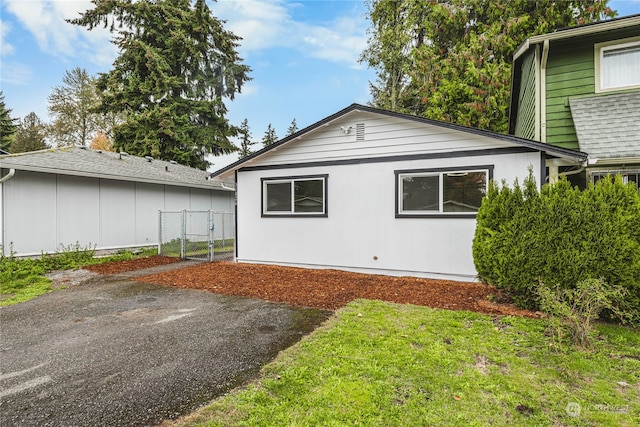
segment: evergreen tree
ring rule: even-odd
[[[289,136],[297,132],[298,130],[296,119],[294,118],[291,123],[291,124],[287,130],[287,132],[286,136]]]
[[[126,113],[125,122],[114,127],[114,149],[137,155],[147,155],[204,169],[209,165],[205,156],[225,154],[237,150],[228,137],[237,135],[237,127],[231,125],[226,118],[225,98],[232,99],[249,77],[250,68],[243,64],[236,50],[240,38],[223,28],[223,22],[213,16],[205,0],[94,0],[95,7],[70,23],[92,29],[101,25],[108,26],[115,35],[113,42],[118,46],[120,53],[109,73],[100,75],[97,85],[102,94],[101,112]]]
[[[40,150],[48,148],[45,140],[47,133],[47,127],[33,111],[22,119],[14,140],[11,145],[9,151],[12,153],[20,153]]]
[[[252,152],[250,147],[257,143],[251,140],[251,135],[248,123],[248,119],[246,117],[242,122],[239,128],[238,132],[241,138],[240,148],[239,155],[239,159],[249,156]]]
[[[596,21],[617,14],[607,6],[608,0],[520,0],[508,1],[486,0],[444,0],[419,2],[411,0],[369,0],[368,4],[370,23],[368,48],[361,54],[361,61],[377,71],[377,83],[371,85],[373,106],[450,122],[502,132],[506,132],[513,53],[520,44],[533,35],[548,33],[557,29]]]
[[[269,123],[268,127],[261,141],[265,147],[270,145],[274,143],[278,140],[275,129],[272,127],[271,123]]]
[[[101,101],[96,88],[95,78],[89,75],[86,70],[77,67],[64,73],[62,86],[55,86],[48,98],[48,110],[52,120],[50,127],[51,136],[58,146],[84,146],[89,145],[96,132],[104,127],[103,115],[95,111]]]
[[[4,94],[0,90],[0,150],[9,152],[11,143],[12,143],[14,136],[18,129],[18,125],[15,123],[17,119],[11,117],[11,110],[6,107],[4,98]]]

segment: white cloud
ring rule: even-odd
[[[242,53],[271,48],[288,48],[298,51],[302,55],[339,63],[343,63],[353,68],[360,68],[357,59],[367,43],[366,30],[366,21],[353,11],[347,16],[339,17],[323,25],[312,24],[294,20],[290,12],[293,8],[304,7],[304,4],[287,3],[283,1],[253,0],[221,0],[211,6],[215,15],[227,21],[226,28],[243,38],[240,49]]]
[[[79,27],[68,23],[64,20],[78,17],[80,13],[93,7],[92,3],[87,0],[6,0],[5,6],[33,36],[42,51],[56,56],[71,57],[83,56],[91,62],[97,65],[109,65],[116,56],[116,49],[109,41],[110,33],[101,27],[88,32],[84,27]]]
[[[242,91],[235,96],[238,97],[247,97],[259,92],[259,86],[253,83],[249,82],[245,83],[242,87]]]
[[[0,82],[7,84],[24,85],[31,81],[33,74],[31,69],[26,65],[10,61],[3,60],[0,66]]]
[[[11,26],[7,22],[0,20],[0,55],[4,58],[12,54],[15,50],[14,46],[7,42],[7,35],[11,30]]]

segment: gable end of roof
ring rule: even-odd
[[[354,103],[347,107],[299,131],[276,142],[250,155],[212,173],[210,177],[216,177],[227,172],[238,169],[243,165],[298,139],[304,135],[352,112],[357,111],[372,113],[412,121],[496,139],[534,150],[544,152],[551,157],[569,157],[581,162],[587,161],[587,154],[582,152],[549,145],[535,141],[495,132],[421,117],[377,108]]]

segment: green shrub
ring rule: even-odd
[[[623,184],[621,177],[608,177],[582,191],[572,186],[564,178],[553,185],[545,185],[539,192],[531,172],[521,189],[516,181],[513,190],[504,184],[499,188],[492,184],[478,213],[476,233],[473,244],[474,263],[481,279],[509,293],[519,307],[539,309],[538,282],[555,283],[562,289],[571,289],[584,280],[601,278],[613,286],[626,288],[628,308],[635,313],[640,313],[640,192],[631,184]]]

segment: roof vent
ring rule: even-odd
[[[364,141],[365,139],[365,124],[363,123],[357,123],[356,126],[356,140],[359,141]]]
[[[168,172],[169,172],[169,170],[168,166],[165,166],[165,171]]]
[[[174,160],[170,160],[170,163],[172,164],[176,164],[178,163]]]
[[[153,159],[153,157],[151,156],[144,156],[145,159],[149,162],[151,162]]]
[[[123,156],[128,156],[129,154],[125,152],[119,152],[119,159],[122,159]]]

